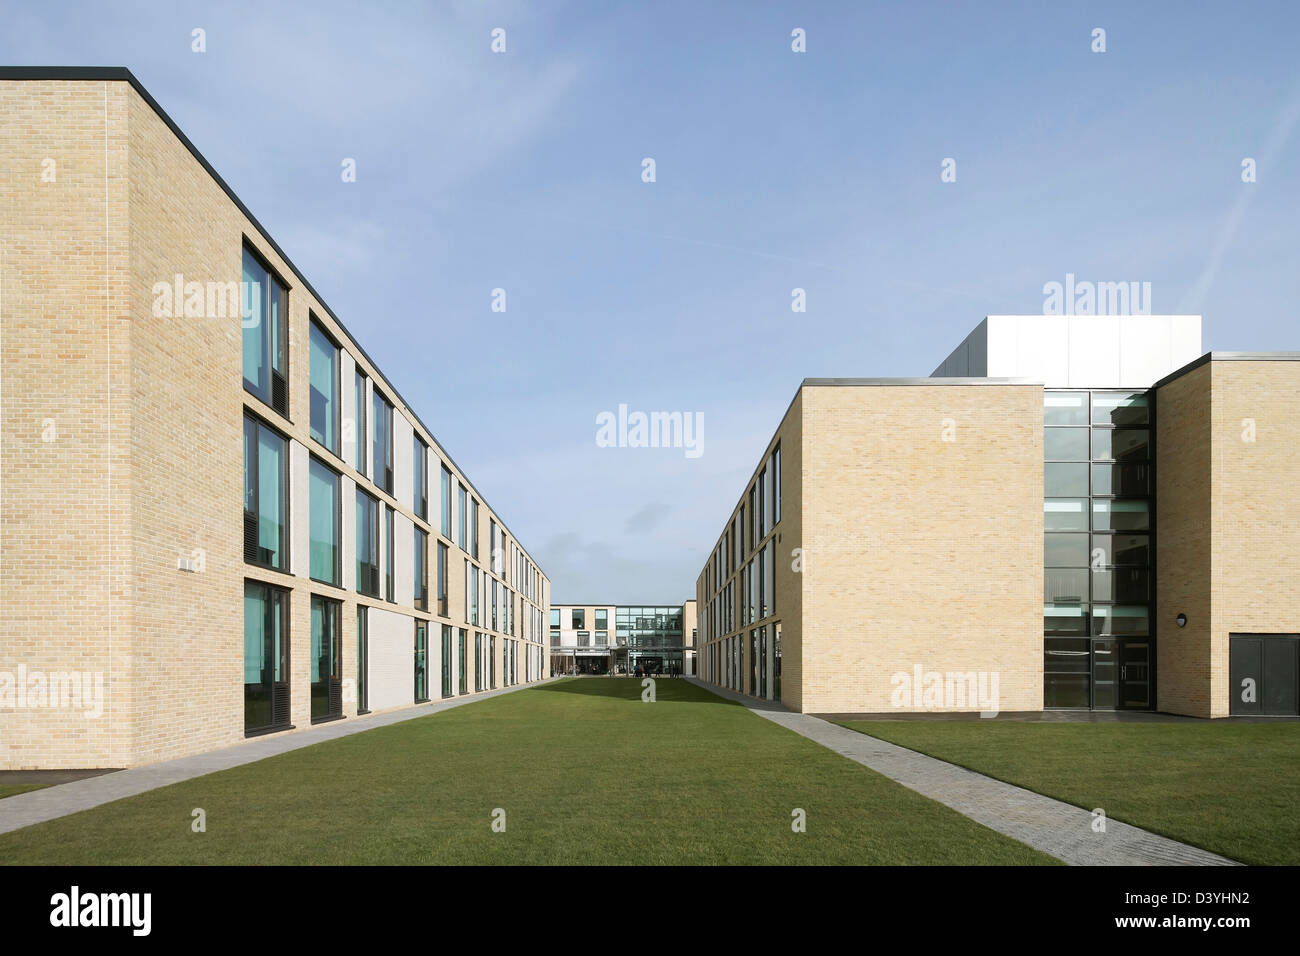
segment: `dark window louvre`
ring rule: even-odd
[[[288,724],[290,719],[290,702],[289,685],[285,683],[275,683],[273,691],[273,725],[277,727]]]
[[[272,372],[272,407],[279,413],[287,417],[287,384],[285,379],[279,372]]]
[[[256,514],[244,511],[244,561],[256,564],[259,560],[258,535],[258,523]]]

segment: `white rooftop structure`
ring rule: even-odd
[[[1202,356],[1200,315],[991,315],[986,317],[933,373],[931,377],[982,377],[1031,379],[1055,388],[1149,388],[1162,378]]]

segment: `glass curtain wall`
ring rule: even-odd
[[[1154,705],[1151,666],[1154,659],[1154,636],[1151,627],[1153,599],[1153,502],[1152,407],[1148,393],[1127,391],[1049,391],[1045,393],[1044,702],[1045,708],[1110,709],[1148,709]]]

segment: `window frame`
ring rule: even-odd
[[[342,490],[342,474],[318,456],[309,452],[308,475],[308,577],[311,581],[335,587],[342,587]],[[334,546],[333,580],[316,577],[313,573],[311,524],[314,500],[311,493],[312,485],[312,467],[318,465],[333,477],[335,489],[333,523]]]
[[[342,348],[313,312],[309,312],[308,385],[308,432],[309,438],[336,458],[342,461]],[[334,355],[333,370],[334,377],[332,403],[333,411],[331,424],[334,438],[333,447],[315,436],[314,407],[311,401],[313,344],[312,339],[315,333],[319,333],[333,350]]]
[[[248,379],[242,366],[242,333],[253,327],[242,324],[245,320],[241,314],[241,375],[244,391],[252,395],[277,414],[288,420],[290,411],[289,392],[290,373],[289,334],[289,298],[290,286],[246,237],[242,243],[241,270],[241,313],[245,302],[249,300],[243,285],[244,257],[250,257],[265,274],[261,306],[262,347],[267,363],[267,384],[265,392]],[[270,317],[271,293],[277,286],[281,296],[281,313],[278,323],[279,341],[274,343],[278,349],[276,356],[283,367],[281,371],[276,370],[276,359],[271,356],[272,337]],[[283,409],[275,407],[275,375],[282,377],[285,396]]]
[[[261,489],[260,431],[264,429],[279,439],[282,444],[280,487],[282,526],[280,547],[281,565],[254,560],[250,561],[245,552],[245,564],[282,573],[291,573],[292,509],[291,501],[290,462],[291,439],[264,419],[245,408],[244,413],[244,430],[251,424],[254,428],[252,465],[253,473],[251,484],[255,504],[251,513],[257,519],[257,549],[260,553]],[[245,477],[245,500],[249,484],[248,472],[250,464],[246,458],[244,465]],[[246,506],[244,512],[246,519],[250,512]]]
[[[379,547],[380,520],[378,511],[380,500],[358,485],[355,490],[356,496],[355,506],[357,527],[354,542],[354,553],[356,578],[354,582],[355,589],[358,594],[375,599],[381,599],[380,593],[382,586],[379,576]],[[369,522],[370,526],[368,538],[371,543],[370,556],[373,560],[375,588],[373,592],[363,589],[362,584],[362,563],[371,564],[362,560],[360,526],[363,504],[366,510],[373,520]]]

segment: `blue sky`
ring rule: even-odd
[[[1294,3],[586,3],[466,1],[441,4],[182,4],[3,4],[0,61],[11,64],[128,66],[289,254],[551,576],[555,601],[664,602],[685,600],[724,521],[803,376],[927,375],[985,314],[1042,312],[1044,283],[1065,278],[1150,281],[1154,313],[1203,313],[1205,350],[1300,349],[1300,68],[1300,13]],[[596,447],[596,415],[619,407],[703,414],[703,455],[688,459],[680,449]],[[1241,183],[1242,158],[1257,160],[1258,182]],[[790,312],[792,288],[806,289],[807,313]],[[939,182],[944,157],[957,160],[957,182]],[[357,159],[357,183],[340,181],[343,158]],[[491,290],[506,289],[507,312],[490,312]],[[506,54],[489,50],[494,27],[506,29]],[[206,30],[207,53],[190,52],[193,28]],[[1090,52],[1093,28],[1106,29],[1106,53]],[[657,182],[641,182],[642,158],[655,158]],[[793,28],[806,30],[807,53],[790,51]]]

